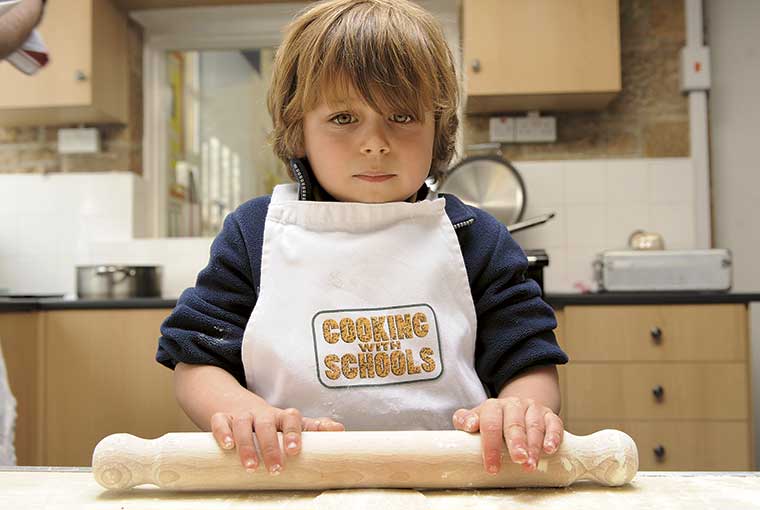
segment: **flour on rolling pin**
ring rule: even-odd
[[[144,440],[128,434],[115,434],[102,439],[93,453],[93,473],[98,483],[107,489],[122,489],[144,484],[153,484],[169,490],[312,490],[371,488],[426,489],[532,487],[564,487],[580,480],[591,480],[603,485],[618,486],[631,482],[638,469],[638,453],[634,441],[625,433],[615,430],[603,430],[587,436],[575,436],[567,431],[557,453],[542,456],[535,471],[527,473],[518,465],[506,459],[497,475],[488,474],[483,468],[480,435],[453,431],[303,432],[301,453],[294,457],[285,457],[284,471],[278,476],[271,476],[263,467],[251,474],[241,467],[237,451],[221,450],[210,433],[171,433],[153,440]],[[510,459],[505,448],[502,458]]]

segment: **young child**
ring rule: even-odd
[[[511,460],[535,470],[541,452],[554,453],[563,437],[556,364],[568,362],[552,333],[557,324],[552,310],[541,298],[539,285],[526,277],[527,258],[503,225],[488,214],[451,196],[432,193],[425,184],[427,177],[439,178],[452,158],[457,127],[458,87],[452,57],[440,27],[431,15],[408,0],[332,0],[313,5],[290,24],[275,59],[268,104],[273,120],[273,149],[289,166],[295,183],[276,187],[272,195],[251,200],[229,215],[211,249],[210,260],[162,326],[157,361],[175,370],[176,397],[199,428],[212,431],[221,448],[237,448],[243,466],[253,471],[262,461],[271,474],[279,473],[287,456],[299,454],[301,431],[445,429],[450,427],[481,434],[484,469],[494,474],[501,468],[501,448],[505,440]],[[257,457],[252,431],[258,439],[262,458]]]

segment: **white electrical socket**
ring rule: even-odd
[[[100,142],[98,128],[75,128],[71,129],[58,129],[58,154],[72,154],[95,153],[100,152]]]
[[[515,118],[504,116],[496,116],[494,117],[490,117],[489,122],[489,142],[515,142]]]
[[[516,119],[515,142],[556,142],[556,117],[548,116],[541,117],[537,112],[529,112],[527,116]]]

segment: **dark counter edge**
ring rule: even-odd
[[[591,293],[587,294],[573,293],[564,294],[558,293],[545,294],[544,299],[557,310],[567,306],[600,305],[640,305],[695,304],[748,303],[760,300],[760,293],[683,292],[654,292],[628,293],[611,292],[607,293]],[[177,299],[165,298],[140,298],[116,300],[77,300],[55,299],[25,299],[21,300],[0,298],[0,312],[14,312],[52,310],[95,309],[150,309],[173,308]]]
[[[703,292],[694,291],[690,292],[623,292],[575,293],[562,294],[558,293],[545,294],[544,299],[556,309],[578,305],[646,305],[689,304],[709,304],[738,303],[747,304],[751,302],[760,301],[760,293]]]
[[[0,298],[0,312],[12,312],[58,310],[91,309],[152,309],[173,308],[178,300],[171,298],[157,298],[107,299],[72,300],[62,299],[6,299]]]

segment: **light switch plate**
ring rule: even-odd
[[[708,46],[694,47],[687,47],[681,48],[681,65],[680,80],[682,92],[696,91],[701,90],[709,90],[711,86],[710,52]]]
[[[100,140],[97,128],[75,128],[71,129],[58,129],[58,154],[75,154],[96,153],[100,152]]]

